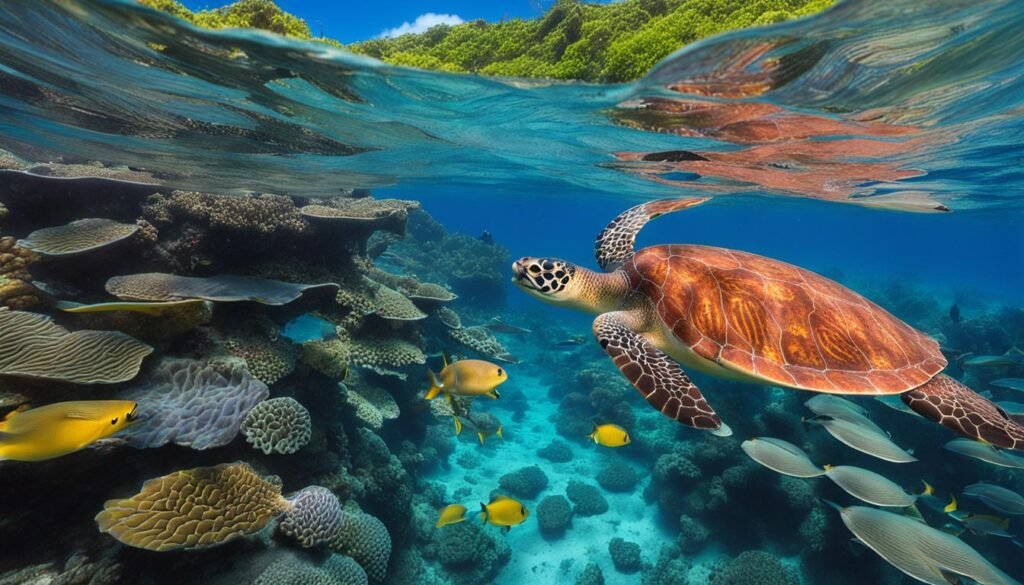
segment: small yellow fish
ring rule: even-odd
[[[488,437],[494,435],[504,441],[503,432],[503,425],[499,422],[495,430],[494,426],[484,427],[479,426],[471,417],[467,417],[466,420],[470,427],[474,429],[481,445],[483,445]],[[458,416],[453,416],[456,437],[461,434],[464,424]]]
[[[97,441],[108,437],[134,423],[137,404],[133,401],[117,400],[96,400],[62,402],[27,410],[10,412],[0,424],[0,460],[39,461],[55,458],[80,450]]]
[[[500,366],[481,360],[462,360],[449,364],[445,357],[445,366],[439,375],[429,370],[431,385],[424,399],[431,400],[443,391],[448,396],[454,395],[467,396],[487,396],[496,400],[500,395],[496,388],[507,380],[507,372]]]
[[[461,522],[466,520],[465,514],[467,510],[465,506],[458,504],[453,504],[447,506],[439,511],[439,517],[435,525],[436,528],[440,528],[447,525]]]
[[[944,507],[943,511],[948,514],[950,514],[957,511],[957,501],[955,496],[951,496],[951,502]]]
[[[631,439],[627,431],[623,428],[614,424],[610,424],[596,425],[595,423],[593,432],[588,437],[596,443],[608,447],[621,447],[630,443]]]
[[[488,504],[481,503],[481,511],[480,515],[482,522],[500,526],[507,532],[513,526],[520,524],[526,520],[529,514],[527,509],[519,502],[511,498],[504,496],[497,496]]]

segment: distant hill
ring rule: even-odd
[[[500,76],[536,77],[599,82],[619,82],[637,79],[668,54],[700,38],[739,28],[773,23],[811,14],[830,6],[834,0],[626,0],[592,5],[575,0],[558,0],[542,17],[534,19],[510,19],[495,24],[480,20],[454,25],[438,25],[420,34],[408,34],[388,39],[374,39],[344,46],[350,51],[375,57],[392,64],[455,72],[468,72]],[[280,9],[270,0],[241,0],[224,8],[192,12],[174,0],[139,0],[144,4],[173,14],[196,25],[211,28],[250,27],[340,46],[334,39],[314,38],[306,22]]]

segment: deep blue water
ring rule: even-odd
[[[812,18],[710,38],[680,50],[636,83],[613,86],[479,78],[396,68],[329,48],[250,31],[201,31],[123,0],[14,1],[0,5],[0,160],[6,168],[37,175],[96,176],[211,193],[278,193],[296,198],[329,197],[349,188],[415,201],[451,234],[489,235],[509,253],[497,276],[508,282],[507,263],[522,256],[554,256],[594,268],[593,237],[618,213],[639,202],[659,197],[713,196],[712,202],[652,222],[636,244],[697,243],[755,252],[824,274],[863,294],[958,351],[999,354],[1024,341],[1024,181],[1021,138],[1024,134],[1024,2],[848,1]],[[911,582],[879,558],[848,543],[850,535],[822,499],[855,502],[823,479],[787,483],[748,462],[735,441],[716,443],[659,415],[634,393],[590,338],[591,317],[541,305],[506,282],[504,301],[462,299],[452,304],[468,327],[497,315],[534,333],[497,337],[515,357],[501,400],[473,407],[500,419],[506,439],[454,438],[448,418],[431,416],[420,400],[428,366],[438,370],[442,351],[466,352],[439,327],[409,336],[426,347],[427,363],[407,367],[401,379],[360,371],[402,402],[402,416],[379,430],[392,454],[427,451],[424,428],[441,428],[455,452],[407,469],[405,512],[397,486],[380,501],[351,487],[335,491],[384,517],[388,508],[412,517],[401,539],[391,518],[395,548],[426,568],[415,578],[405,571],[392,583],[572,583],[589,562],[599,565],[606,583],[697,585],[745,551],[766,550],[805,584]],[[1023,472],[964,460],[943,450],[949,432],[862,397],[857,403],[921,461],[903,467],[869,458],[800,423],[808,395],[696,377],[706,396],[726,414],[738,440],[769,432],[802,444],[819,464],[855,463],[882,473],[914,492],[922,479],[937,486],[943,498],[981,480],[1024,491]],[[474,513],[506,474],[532,464],[544,470],[549,484],[525,502],[534,516],[505,537],[494,529],[463,565],[444,565],[432,523],[438,503],[463,502]],[[270,390],[310,399],[319,439],[338,451],[259,460],[264,472],[281,474],[289,491],[353,455],[342,436],[352,414],[315,393],[333,394],[338,381],[301,370]],[[540,534],[535,511],[544,497],[562,495],[574,478],[595,484],[601,469],[616,461],[638,472],[639,484],[623,491],[604,490],[609,512],[575,517],[563,535]],[[90,520],[102,494],[87,494],[58,552],[26,544],[39,558],[60,563],[72,551],[109,550],[128,567],[121,582],[166,582],[145,573],[153,554],[116,547]],[[265,549],[249,542],[208,553],[165,553],[159,570],[189,567],[228,579]],[[1024,578],[1019,549],[1007,539],[966,533],[963,540],[1017,579]],[[949,373],[1003,401],[1021,398],[987,385],[996,378],[1024,378],[1020,364],[966,372],[954,363]],[[591,423],[620,421],[637,440],[622,450],[597,448],[585,438]],[[614,536],[640,544],[644,569],[630,572],[615,567],[607,547]],[[282,335],[302,341],[330,335],[323,322],[304,319]],[[116,183],[99,183],[75,209],[105,209]],[[557,463],[537,456],[554,438],[568,445],[573,461]],[[296,267],[335,249],[325,237],[291,259]],[[190,462],[189,451],[156,451],[146,464]],[[269,251],[255,239],[230,258],[244,264]],[[20,238],[31,229],[17,212],[3,228]],[[431,261],[427,259],[407,275],[440,280]],[[204,451],[199,466],[220,462],[232,452]],[[112,474],[120,490],[148,478]],[[941,528],[951,518],[927,508],[928,524]],[[258,307],[281,325],[299,316]],[[484,545],[508,544],[503,564]],[[491,563],[496,570],[481,577],[473,569]],[[244,308],[228,314],[239,322],[250,316]],[[4,558],[2,571],[27,564]],[[18,191],[4,203],[18,212]],[[1024,534],[1019,516],[1009,532]],[[585,343],[557,345],[579,335]],[[950,315],[956,304],[964,324]]]

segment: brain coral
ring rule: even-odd
[[[267,567],[253,583],[253,585],[367,585],[368,579],[365,572],[354,559],[340,554],[331,554],[326,559],[320,560],[294,554],[290,554]]]
[[[499,484],[502,490],[506,491],[517,497],[530,499],[534,498],[548,486],[548,479],[539,466],[530,466],[524,467],[514,472],[504,475],[499,478]]]
[[[346,401],[355,409],[356,416],[372,428],[378,429],[382,428],[384,420],[391,420],[397,418],[400,414],[399,407],[389,392],[371,384],[354,383],[347,385],[339,382],[339,388],[343,388]]]
[[[145,482],[140,492],[131,498],[107,501],[96,519],[100,531],[109,534],[126,545],[156,551],[202,548],[222,544],[242,536],[256,533],[291,506],[280,494],[280,485],[261,478],[248,464],[238,462],[183,470]]]
[[[197,361],[182,359],[165,359],[157,367],[146,383],[126,391],[121,397],[139,403],[140,422],[122,431],[119,436],[133,446],[140,448],[152,448],[171,443],[203,450],[228,444],[235,438],[247,413],[270,394],[267,386],[254,378],[242,367],[234,367],[226,376],[213,367]]]
[[[256,404],[248,413],[242,421],[241,430],[248,442],[265,454],[289,454],[294,453],[306,445],[311,438],[312,424],[308,410],[292,398],[285,397],[265,400]]]
[[[19,246],[29,249],[43,256],[56,257],[68,257],[100,249],[131,237],[140,229],[137,224],[123,224],[107,219],[90,218],[77,220],[65,225],[41,229],[33,232],[26,238],[18,242]]]
[[[778,558],[769,553],[761,551],[745,551],[724,565],[721,570],[712,575],[709,585],[797,585],[799,581],[792,571],[786,568]]]
[[[120,332],[106,331],[78,331],[70,333],[47,317],[39,314],[10,310],[4,306],[0,309],[0,374],[84,384],[127,382],[137,375],[143,359],[153,351],[152,347]]]
[[[340,503],[334,493],[326,488],[318,486],[310,486],[299,491],[288,499],[291,507],[285,514],[278,526],[283,533],[295,539],[302,547],[307,548],[333,542],[341,528],[343,514]]]
[[[353,512],[344,511],[341,526],[336,539],[332,543],[332,548],[355,559],[363,568],[373,582],[382,582],[386,575],[392,547],[390,534],[382,522],[374,516],[357,511]]]

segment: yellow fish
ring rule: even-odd
[[[610,424],[596,425],[595,423],[593,432],[587,436],[597,444],[608,447],[621,447],[630,443],[631,439],[627,431],[618,425]]]
[[[510,530],[512,526],[520,524],[526,520],[529,514],[527,509],[519,502],[511,498],[504,496],[497,496],[488,504],[481,503],[481,511],[480,515],[482,522],[491,524],[502,527],[506,532]]]
[[[12,411],[0,424],[0,460],[39,461],[55,458],[80,450],[97,441],[108,437],[136,422],[136,402],[123,400],[66,401],[33,409]]]
[[[467,396],[487,396],[495,400],[500,396],[496,388],[507,380],[507,372],[500,366],[481,360],[462,360],[449,364],[445,357],[445,366],[439,375],[429,370],[431,385],[424,399],[431,400],[443,391],[448,396],[454,395]]]
[[[455,428],[455,435],[460,435],[465,424],[475,431],[481,445],[483,445],[488,437],[494,435],[504,441],[503,432],[503,425],[495,419],[483,419],[484,425],[478,423],[479,418],[475,420],[471,415],[465,417],[465,423],[457,416],[453,416]],[[493,422],[497,424],[496,429],[493,425]]]
[[[465,506],[458,504],[453,504],[447,506],[439,511],[439,517],[435,525],[436,528],[440,528],[447,525],[461,522],[466,520],[465,514],[467,510]]]

